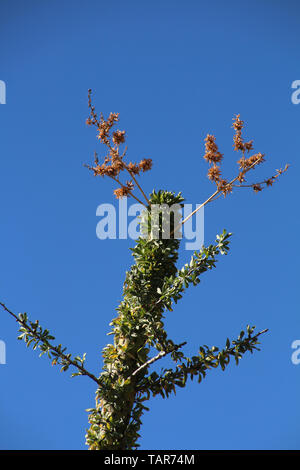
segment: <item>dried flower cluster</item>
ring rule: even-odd
[[[149,171],[152,167],[152,159],[143,159],[138,163],[127,162],[123,161],[127,151],[127,146],[121,153],[120,146],[125,143],[126,137],[126,132],[119,130],[113,130],[113,128],[119,121],[119,113],[110,113],[106,121],[101,113],[99,119],[91,100],[91,90],[88,91],[88,105],[90,110],[90,114],[85,123],[90,126],[92,125],[96,127],[98,133],[97,137],[107,148],[108,151],[104,158],[104,162],[100,165],[97,153],[95,151],[94,166],[84,165],[93,172],[95,176],[108,176],[121,186],[113,191],[117,199],[127,196],[131,196],[144,205],[145,205],[133,192],[135,185],[140,191],[147,204],[149,204],[149,201],[136,178],[142,172]],[[127,171],[132,179],[124,183],[120,181],[119,176],[122,171]]]
[[[207,173],[208,178],[216,184],[217,190],[214,197],[222,193],[226,196],[227,194],[232,192],[233,187],[250,187],[256,192],[260,192],[264,187],[272,186],[278,176],[279,176],[287,170],[289,165],[285,165],[284,169],[276,170],[276,174],[260,182],[249,184],[243,184],[245,181],[245,174],[259,164],[265,161],[265,155],[261,153],[256,153],[246,158],[245,154],[253,150],[253,139],[245,143],[242,135],[242,131],[244,127],[244,122],[240,118],[239,114],[234,118],[233,127],[235,131],[233,140],[234,142],[234,150],[242,153],[242,157],[237,162],[240,170],[237,176],[230,181],[222,178],[220,164],[223,159],[223,154],[219,152],[219,150],[215,140],[215,136],[208,134],[205,140],[205,152],[204,159],[211,165]],[[241,184],[235,184],[235,182],[239,182]]]
[[[223,154],[219,153],[218,147],[215,141],[215,136],[208,134],[205,140],[205,148],[206,152],[204,157],[208,162],[211,166],[208,171],[208,178],[212,181],[216,183],[218,190],[223,192],[224,195],[232,191],[232,187],[228,183],[227,181],[221,178],[221,170],[219,165],[223,159]]]

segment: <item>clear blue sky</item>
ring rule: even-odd
[[[39,319],[72,353],[87,353],[87,368],[98,374],[102,367],[101,350],[108,341],[109,323],[121,298],[125,271],[130,265],[132,240],[99,241],[96,236],[96,209],[99,204],[113,202],[111,180],[94,179],[82,164],[92,162],[93,151],[101,149],[93,129],[86,127],[88,88],[93,88],[96,108],[106,114],[112,111],[121,113],[120,128],[127,130],[130,159],[153,158],[153,170],[143,176],[144,190],[163,188],[182,192],[188,203],[201,203],[214,189],[206,177],[207,166],[203,158],[203,140],[207,133],[215,134],[221,151],[225,154],[224,171],[229,177],[235,170],[236,155],[232,150],[232,116],[239,112],[245,121],[247,136],[254,139],[255,150],[266,153],[268,160],[255,174],[263,179],[288,162],[292,166],[274,187],[257,194],[244,189],[207,207],[205,215],[205,240],[207,244],[224,228],[233,232],[230,256],[221,258],[216,270],[205,275],[199,287],[191,287],[165,322],[170,335],[177,342],[188,340],[185,353],[193,354],[201,344],[223,346],[227,337],[234,338],[248,323],[271,330],[262,339],[262,350],[243,359],[237,368],[234,363],[224,372],[214,369],[200,386],[193,382],[167,401],[159,398],[151,400],[151,411],[145,415],[140,444],[145,449],[300,449],[300,367],[291,363],[291,343],[300,337],[299,306],[298,195],[300,106],[291,103],[291,83],[299,78],[299,3],[295,1],[115,1],[3,1],[0,6],[1,78],[7,84],[7,104],[0,105],[1,199],[1,299],[15,312],[27,311],[32,320]],[[86,378],[71,378],[16,340],[17,324],[1,311],[0,337],[7,345],[7,365],[1,365],[0,449],[84,449],[85,430],[88,426],[86,409],[94,406],[95,384]],[[190,259],[191,252],[181,250],[180,265]]]

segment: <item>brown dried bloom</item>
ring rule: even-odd
[[[243,157],[237,162],[239,164],[239,168],[242,169],[247,169],[258,164],[259,164],[266,160],[264,160],[264,154],[258,153],[257,153],[246,159],[247,158]]]
[[[243,122],[240,118],[240,114],[239,114],[234,118],[233,119],[234,121],[232,126],[235,130],[236,131],[240,133],[244,126],[244,120]]]
[[[87,169],[88,167],[92,172],[93,170],[94,176],[99,176],[97,175],[104,176],[106,173],[106,166],[105,164],[101,165],[98,164],[93,167],[91,167],[87,165],[86,164]]]
[[[113,132],[112,136],[112,140],[114,144],[119,145],[125,142],[125,131],[122,131],[118,130],[114,132]]]
[[[215,141],[215,136],[213,135],[208,134],[206,138],[205,139],[205,148],[206,152],[204,156],[204,159],[208,161],[211,164],[215,164],[220,162],[223,158],[223,154],[222,154],[218,151],[218,147]]]
[[[114,193],[117,199],[125,197],[129,195],[134,188],[134,186],[132,182],[127,180],[126,185],[127,186],[123,186],[114,190]]]
[[[240,114],[238,114],[234,119],[233,125],[232,126],[235,130],[235,134],[233,139],[234,141],[234,150],[237,151],[241,150],[243,152],[248,148],[249,148],[248,152],[252,146],[252,141],[245,144],[243,143],[242,132],[241,132],[244,126],[244,122],[240,118]]]
[[[252,185],[254,192],[257,192],[255,193],[262,191],[262,187],[261,184],[254,184]]]
[[[139,164],[139,168],[144,172],[148,171],[149,170],[152,168],[152,159],[144,159],[142,160],[141,160]]]
[[[119,199],[122,198],[127,195],[125,189],[126,188],[120,187],[122,188],[118,188],[114,190],[114,194],[118,200]]]
[[[111,166],[106,166],[106,170],[105,173],[106,175],[111,177],[115,177],[117,176],[119,172],[117,168],[113,165],[109,165]]]
[[[124,169],[125,165],[123,161],[119,159],[120,160],[115,160],[112,164],[111,166],[117,170],[118,172],[118,173]]]
[[[234,149],[235,151],[239,151],[239,150],[243,151],[245,150],[245,146],[244,145],[243,140],[240,133],[237,132],[234,136]]]
[[[139,174],[141,169],[139,165],[131,162],[127,165],[128,170],[135,175],[138,175]]]
[[[110,129],[106,121],[103,121],[98,127],[98,139],[102,141],[103,143],[108,144],[109,144],[109,131]]]
[[[221,174],[220,168],[216,166],[212,166],[214,167],[209,168],[208,173],[207,175],[210,180],[215,182],[219,182]]]
[[[244,145],[245,151],[246,149],[248,153],[251,150],[253,150],[253,140],[252,140],[248,142],[243,143],[245,144]]]
[[[247,168],[247,164],[245,163],[246,161],[245,157],[243,157],[237,161],[238,165],[239,165],[239,169],[245,169]]]
[[[110,113],[109,118],[108,116],[107,122],[110,127],[112,127],[114,124],[115,123],[119,121],[119,113]]]
[[[266,180],[265,183],[267,187],[268,185],[268,187],[273,185],[275,178],[273,175],[272,177]]]
[[[134,185],[132,181],[126,181],[126,186],[129,191],[132,191],[134,189]]]
[[[114,162],[118,160],[120,160],[119,149],[118,147],[111,147],[110,145],[109,150],[109,154],[111,158],[112,162]]]
[[[264,158],[264,154],[260,153],[258,153],[253,155],[246,160],[249,167],[250,166],[254,164],[259,164],[265,161]]]
[[[218,191],[222,191],[224,195],[225,196],[230,193],[232,192],[232,184],[225,180],[226,179],[221,179],[218,183],[217,185]]]

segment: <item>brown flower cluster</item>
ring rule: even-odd
[[[244,126],[244,122],[240,118],[240,114],[238,114],[234,119],[233,126],[231,126],[235,129],[234,142],[234,150],[237,151],[248,152],[253,149],[253,140],[246,142],[243,141],[242,134],[242,130]]]
[[[209,135],[209,133],[205,139],[205,148],[206,152],[204,156],[204,160],[205,158],[209,163],[210,164],[216,165],[217,163],[221,162],[223,158],[223,154],[219,153],[218,147],[215,141],[215,136],[213,135]]]
[[[114,190],[114,193],[117,199],[129,196],[134,187],[132,181],[127,181],[126,184],[121,187]]]
[[[152,159],[144,159],[140,161],[139,165],[139,169],[144,172],[149,171],[152,167]]]
[[[91,97],[91,90],[88,91],[88,106],[90,110],[90,115],[86,121],[87,126],[94,125],[97,129],[98,135],[98,139],[106,146],[108,151],[104,158],[104,162],[100,164],[97,154],[95,152],[94,166],[84,165],[93,172],[95,176],[109,176],[121,186],[113,192],[118,199],[125,196],[131,196],[144,205],[142,201],[132,194],[135,184],[141,192],[148,204],[148,200],[136,178],[142,172],[146,172],[152,168],[152,159],[143,159],[138,163],[127,162],[123,161],[127,151],[127,147],[121,153],[120,146],[125,143],[126,137],[126,131],[112,129],[119,120],[119,113],[110,113],[107,119],[104,119],[102,112],[99,119],[92,102]],[[119,176],[122,171],[127,171],[133,180],[124,184],[119,180]]]
[[[240,170],[237,176],[230,181],[222,178],[221,173],[220,164],[223,159],[223,154],[220,153],[215,140],[215,136],[208,134],[205,140],[205,153],[204,158],[211,166],[208,171],[207,177],[216,184],[217,188],[216,195],[223,192],[224,196],[232,192],[234,186],[243,187],[251,187],[256,193],[261,191],[265,186],[267,187],[272,186],[277,177],[286,171],[288,167],[288,165],[283,169],[277,170],[277,174],[261,182],[253,183],[248,185],[244,184],[245,180],[245,174],[250,170],[255,168],[259,164],[265,161],[265,155],[261,153],[257,153],[245,158],[245,152],[249,153],[253,148],[253,140],[245,142],[242,136],[242,131],[244,127],[244,121],[242,121],[239,114],[234,117],[233,127],[235,131],[233,140],[234,142],[234,150],[242,152],[242,157],[237,162]],[[240,184],[235,184],[237,182]]]
[[[220,180],[221,172],[219,167],[215,165],[213,167],[209,168],[208,173],[208,177],[211,181],[215,181],[216,182]]]
[[[219,152],[219,150],[215,140],[215,136],[208,134],[205,140],[205,153],[204,158],[211,166],[208,171],[208,178],[217,184],[218,190],[222,191],[224,195],[230,192],[232,188],[228,187],[226,180],[221,178],[221,172],[219,164],[220,164],[223,158],[223,154]]]
[[[219,165],[223,159],[223,154],[219,152],[219,150],[215,140],[215,136],[208,134],[205,140],[205,153],[204,158],[211,166],[208,171],[208,178],[212,181],[216,183],[218,191],[222,192],[225,196],[232,191],[232,187],[226,180],[221,177],[221,170]]]
[[[249,169],[254,166],[263,162],[264,161],[264,154],[258,153],[257,153],[248,158],[245,158],[244,156],[240,159],[238,160],[239,168],[243,170]]]
[[[222,179],[217,182],[217,189],[218,191],[223,193],[224,195],[225,196],[231,193],[233,187],[231,183],[224,179]]]

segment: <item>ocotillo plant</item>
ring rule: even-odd
[[[47,354],[54,364],[58,364],[64,372],[71,366],[76,369],[72,376],[85,375],[97,384],[95,408],[88,410],[90,426],[86,435],[86,442],[90,450],[137,449],[143,412],[150,409],[144,404],[152,397],[160,395],[165,399],[179,387],[185,387],[188,379],[195,377],[200,383],[210,370],[219,366],[224,370],[232,357],[237,365],[244,354],[258,349],[259,338],[267,329],[255,333],[255,327],[248,325],[233,342],[227,339],[223,348],[201,346],[196,354],[191,358],[185,356],[182,350],[186,342],[177,344],[169,338],[164,327],[164,315],[173,308],[188,287],[199,283],[202,275],[216,266],[218,256],[228,254],[230,234],[223,230],[214,243],[194,253],[189,263],[179,270],[176,266],[180,242],[176,230],[197,211],[192,213],[178,224],[178,214],[184,200],[183,196],[166,190],[154,190],[148,197],[141,187],[139,176],[152,168],[152,159],[143,159],[138,163],[126,162],[127,148],[123,148],[126,137],[125,131],[115,130],[115,126],[119,119],[119,114],[112,112],[106,120],[102,114],[98,117],[91,100],[91,91],[89,91],[89,104],[90,114],[86,123],[96,127],[98,140],[108,149],[101,164],[95,152],[94,165],[87,167],[97,176],[107,176],[120,186],[113,191],[117,198],[132,197],[145,206],[140,219],[140,235],[132,252],[135,262],[126,274],[123,290],[123,298],[110,325],[114,341],[103,348],[103,370],[99,376],[88,371],[85,366],[85,355],[73,357],[61,344],[55,345],[53,336],[37,322],[30,321],[26,313],[15,314],[2,303],[0,304],[20,325],[18,338],[24,340],[27,345],[41,350],[40,355]],[[204,159],[209,163],[208,177],[216,186],[215,191],[196,210],[222,196],[228,196],[235,188],[246,187],[259,192],[265,187],[271,186],[288,167],[277,171],[274,175],[258,182],[246,183],[246,176],[266,159],[263,153],[249,154],[253,149],[253,141],[244,141],[242,134],[244,124],[238,114],[234,119],[234,150],[239,153],[237,174],[228,180],[221,176],[221,163],[223,159],[213,135],[206,135]],[[151,365],[168,354],[174,362],[174,367],[151,372]],[[170,224],[167,231],[163,220],[169,215]],[[121,176],[127,173],[130,180],[121,181]],[[154,217],[153,206],[158,208]]]

